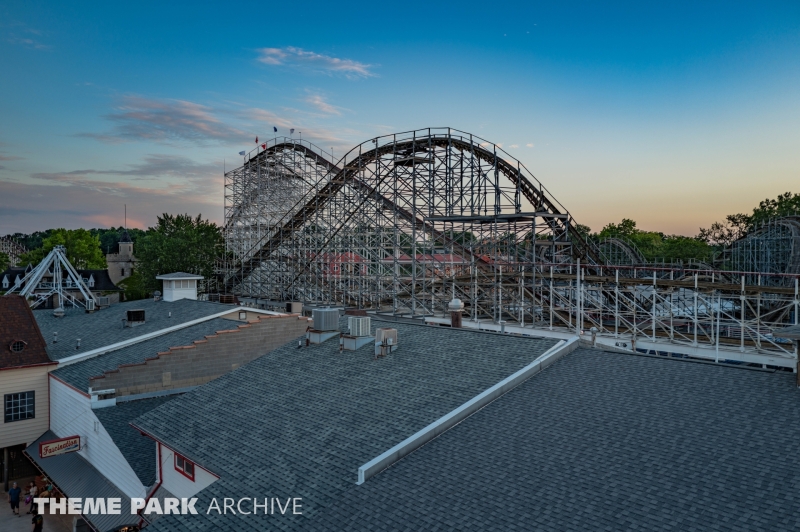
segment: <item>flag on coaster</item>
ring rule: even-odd
[[[258,144],[259,140],[258,142],[258,137],[255,138],[255,143]]]
[[[275,133],[276,132],[278,131],[277,127],[273,127]]]
[[[245,151],[241,151],[240,150],[239,155],[244,156],[246,152]]]
[[[290,135],[294,133],[295,129],[293,128],[291,129],[290,130]]]

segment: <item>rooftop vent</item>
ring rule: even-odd
[[[366,337],[370,336],[371,330],[371,326],[370,317],[349,316],[348,319],[348,326],[350,331],[350,335],[356,337]]]
[[[85,307],[87,312],[92,312],[96,310],[95,300],[93,299],[87,299],[85,303],[87,307]]]
[[[106,307],[110,306],[110,297],[106,296],[101,296],[97,297],[97,306],[102,307]]]
[[[339,313],[338,309],[325,308],[323,309],[313,309],[312,314],[313,324],[313,328],[318,331],[334,331],[338,329]]]
[[[141,309],[137,309],[135,310],[128,310],[126,314],[126,327],[134,327],[145,323],[145,310]]]
[[[377,328],[375,336],[375,356],[378,357],[385,356],[393,352],[397,349],[398,345],[397,329],[391,328]]]

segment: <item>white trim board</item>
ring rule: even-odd
[[[71,356],[58,360],[59,367],[65,366],[91,358],[160,336],[191,326],[233,313],[242,310],[259,314],[285,316],[289,316],[289,314],[247,307],[233,306],[224,311],[162,329],[136,337]]]
[[[576,336],[567,341],[561,340],[530,364],[504,379],[416,433],[368,462],[359,467],[357,484],[362,484],[368,479],[462,421],[477,411],[514,388],[579,347],[579,340]]]

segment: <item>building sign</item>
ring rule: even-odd
[[[45,458],[62,454],[73,452],[80,450],[80,436],[76,436],[78,435],[39,443],[39,454],[41,458]]]

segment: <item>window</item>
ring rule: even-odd
[[[35,418],[35,410],[34,391],[6,394],[4,396],[4,422],[10,422],[31,419]]]
[[[121,268],[121,277],[125,277],[125,268]]]
[[[10,345],[10,350],[13,352],[18,353],[22,351],[26,345],[25,341],[17,340],[13,341]]]
[[[246,320],[247,318],[247,312],[245,311],[240,311],[239,314],[239,319],[242,320]]]
[[[194,482],[194,464],[180,455],[175,454],[175,469],[182,474]]]
[[[6,275],[4,275],[2,282],[2,286],[5,290],[6,289],[9,287],[9,283],[8,276]]]

